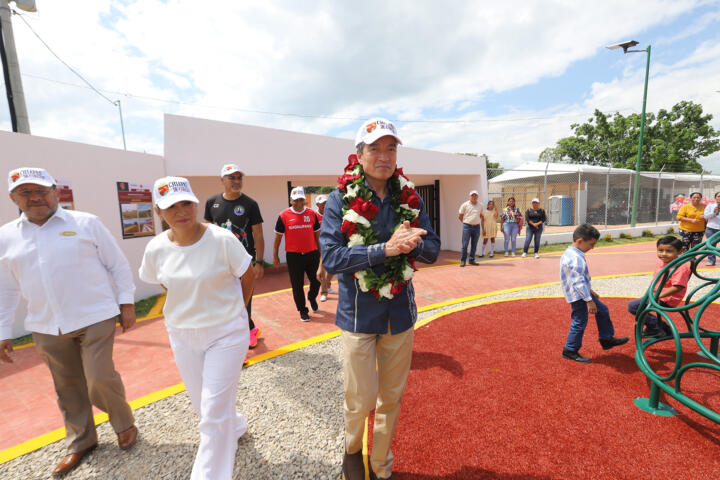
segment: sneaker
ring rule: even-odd
[[[649,337],[659,337],[664,336],[664,331],[658,327],[654,328],[649,328],[646,326],[643,331],[642,333],[642,337],[644,338]]]
[[[484,256],[484,254],[482,254],[478,256],[480,257],[478,258],[483,258]]]
[[[310,321],[310,317],[308,313],[306,312],[301,312],[300,317],[302,322],[308,322]]]
[[[562,354],[563,358],[571,360],[582,363],[591,363],[591,359],[587,357],[580,355],[578,351],[574,351],[570,350],[564,348]]]
[[[601,338],[600,343],[603,349],[604,350],[608,350],[626,343],[629,341],[629,337],[612,337],[614,338],[605,339]]]
[[[511,257],[515,257],[516,256],[515,252],[512,252],[511,255]]]
[[[254,328],[250,330],[249,348],[252,349],[256,348],[258,344],[258,338],[260,334],[260,329],[257,327]]]
[[[469,261],[469,265],[476,266],[477,266],[480,264],[474,260],[470,260],[472,261]]]
[[[311,308],[313,312],[317,312],[319,307],[318,306],[317,300],[314,298],[312,299],[308,298]]]
[[[537,260],[539,258],[539,254],[537,253],[534,254],[534,255]]]
[[[460,267],[465,267],[466,265],[466,264],[464,261],[460,263]]]
[[[322,294],[321,296],[320,294],[320,302],[324,302],[327,301],[327,296],[326,294]]]
[[[504,255],[505,257],[509,256],[509,253],[506,251]]]
[[[526,258],[527,257],[527,253],[523,252],[521,256],[522,258]]]
[[[490,253],[489,257],[492,258],[494,257],[494,253]]]

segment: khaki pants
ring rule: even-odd
[[[402,396],[410,369],[414,332],[411,328],[399,334],[367,334],[342,331],[345,401],[344,405],[345,427],[345,452],[352,454],[361,450],[365,419],[374,407],[375,411],[373,431],[373,446],[369,464],[378,477],[388,477],[392,472],[393,456],[390,448],[399,416]]]
[[[38,352],[48,366],[52,375],[59,407],[65,422],[67,451],[73,453],[87,448],[97,443],[97,436],[92,411],[92,404],[108,413],[110,422],[116,434],[129,429],[134,423],[132,411],[125,398],[124,387],[119,373],[115,370],[112,355],[116,319],[112,318],[63,335],[49,335],[32,332]]]

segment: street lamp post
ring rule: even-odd
[[[0,0],[0,56],[2,63],[5,84],[12,127],[15,132],[30,134],[29,120],[25,102],[19,66],[14,40],[11,18],[11,11],[9,5],[9,0]],[[22,10],[32,12],[36,11],[34,0],[18,0],[15,5]]]
[[[622,48],[624,53],[633,53],[646,52],[647,56],[642,109],[640,131],[638,143],[638,150],[636,164],[636,170],[634,182],[631,221],[631,227],[636,227],[638,201],[639,195],[639,181],[642,155],[642,151],[645,121],[645,115],[650,62],[651,48],[650,44],[646,49],[638,50],[628,50],[639,43],[633,40],[613,45],[607,46],[608,49],[615,49]]]

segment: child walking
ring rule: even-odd
[[[598,329],[600,343],[603,349],[607,350],[628,342],[629,337],[614,337],[614,329],[607,306],[600,301],[598,294],[591,289],[591,280],[588,269],[585,254],[595,246],[600,236],[599,230],[589,224],[582,224],[576,228],[573,234],[573,243],[567,248],[560,261],[560,273],[561,281],[566,300],[571,306],[571,324],[566,343],[562,354],[563,358],[583,363],[590,363],[591,359],[580,354],[584,332],[587,325],[589,312],[595,315]]]
[[[662,287],[658,297],[658,303],[662,306],[675,308],[682,304],[691,272],[689,261],[679,266]],[[666,236],[659,239],[656,244],[658,261],[653,275],[657,276],[658,272],[669,263],[677,258],[683,252],[683,241],[673,236]],[[645,327],[642,333],[642,337],[672,336],[671,328],[654,314],[648,313],[645,320]],[[635,316],[642,305],[642,299],[636,299],[629,302],[628,311]]]

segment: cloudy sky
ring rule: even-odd
[[[587,120],[595,109],[626,114],[641,111],[645,55],[606,50],[603,46],[635,38],[642,48],[652,44],[648,112],[668,107],[685,98],[702,104],[706,113],[714,114],[713,126],[720,130],[720,7],[718,1],[660,0],[578,2],[569,0],[443,1],[410,0],[349,2],[276,0],[259,2],[236,0],[191,1],[185,0],[37,0],[38,12],[12,17],[32,131],[35,135],[122,148],[118,109],[84,84],[39,41],[33,29],[55,53],[110,99],[122,101],[128,150],[163,154],[163,113],[169,113],[349,138],[364,119],[377,114],[396,120],[407,146],[443,151],[484,153],[507,168],[538,157],[539,152],[570,133],[570,124]],[[5,95],[0,100],[0,129],[11,130]],[[720,173],[720,154],[702,162],[707,169]]]

